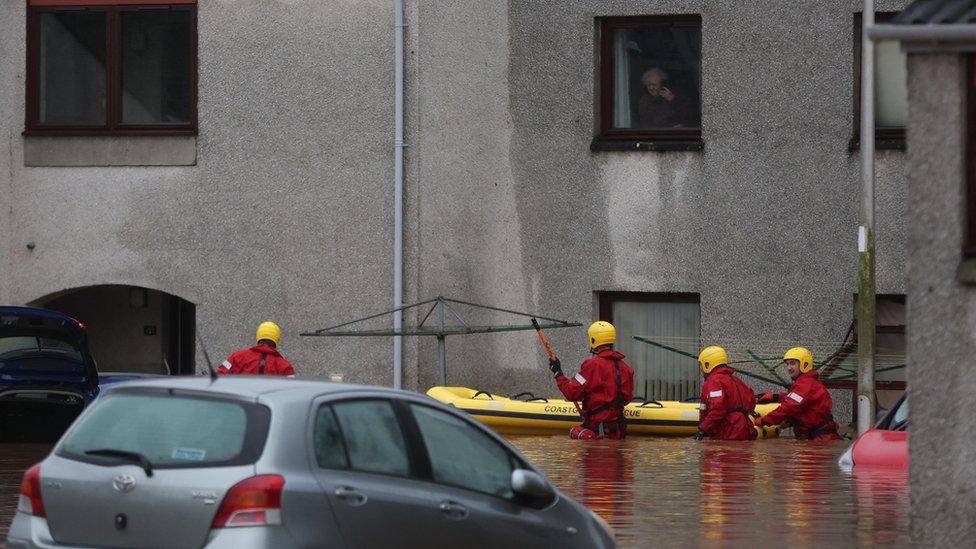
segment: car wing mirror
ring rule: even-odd
[[[525,469],[517,469],[512,472],[511,479],[511,487],[513,492],[522,499],[534,506],[544,506],[549,504],[555,497],[555,492],[543,476],[533,471]]]

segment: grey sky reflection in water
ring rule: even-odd
[[[560,436],[510,437],[511,441],[546,473],[558,487],[605,518],[616,529],[619,547],[735,547],[775,545],[791,547],[836,547],[909,546],[908,485],[907,471],[841,471],[835,464],[848,442],[812,442],[787,439],[750,442],[694,441],[690,439],[631,437],[624,441],[578,441]]]

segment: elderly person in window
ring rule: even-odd
[[[641,127],[665,128],[680,127],[692,124],[690,106],[686,98],[676,94],[663,84],[667,79],[667,74],[662,70],[655,67],[644,72],[641,79],[646,91],[640,99],[638,113]]]

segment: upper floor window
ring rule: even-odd
[[[904,148],[905,132],[908,108],[907,93],[907,59],[898,41],[883,41],[875,43],[874,87],[875,135],[877,148],[897,149]],[[862,14],[858,13],[854,18],[854,126],[854,137],[851,144],[852,149],[859,145],[861,113],[861,66],[862,44]],[[876,23],[882,23],[896,16],[898,12],[882,12],[875,15]]]
[[[965,213],[963,251],[964,257],[976,257],[976,54],[969,54],[966,58],[967,62],[966,107],[966,139],[964,155],[965,161],[965,188],[964,203]]]
[[[599,79],[600,84],[599,133],[596,141],[638,142],[642,141],[673,142],[701,142],[701,17],[697,15],[621,17],[600,19],[600,56]]]
[[[196,127],[196,0],[171,0],[165,3],[145,0],[30,0],[28,15],[26,133],[104,133],[193,132]]]

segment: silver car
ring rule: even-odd
[[[563,494],[502,438],[459,412],[418,394],[377,388],[305,380],[243,377],[169,378],[132,382],[108,388],[74,423],[46,458],[25,473],[17,511],[6,542],[9,549],[52,547],[432,547],[448,545],[471,547],[614,547],[610,528],[592,512]]]

